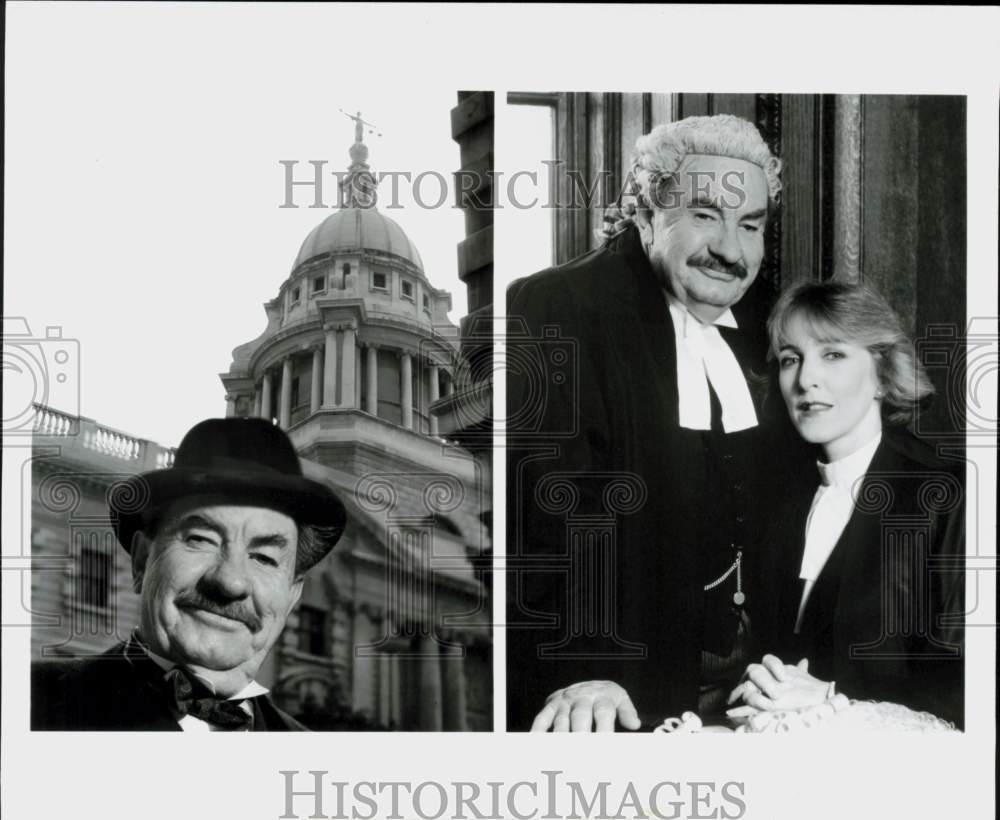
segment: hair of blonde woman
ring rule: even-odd
[[[916,357],[913,344],[903,329],[898,315],[878,292],[865,285],[833,281],[801,283],[785,291],[775,305],[768,320],[770,347],[769,358],[774,358],[787,341],[789,327],[793,321],[802,320],[813,337],[820,341],[850,343],[867,349],[874,359],[882,397],[882,414],[887,423],[906,424],[911,422],[919,402],[934,392],[926,373]]]

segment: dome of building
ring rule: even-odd
[[[348,207],[341,209],[327,218],[309,233],[302,244],[293,266],[293,270],[312,259],[329,254],[364,250],[390,254],[404,259],[423,271],[422,262],[416,247],[397,223],[374,208]]]

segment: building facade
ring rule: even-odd
[[[489,730],[492,726],[491,617],[483,557],[490,554],[489,534],[483,520],[490,483],[481,462],[452,440],[441,436],[432,405],[449,405],[459,358],[458,330],[447,318],[452,296],[430,284],[416,247],[396,223],[378,211],[362,122],[358,116],[349,170],[342,182],[342,206],[307,235],[277,296],[265,305],[267,325],[261,336],[235,349],[229,370],[220,376],[226,391],[226,415],[268,418],[289,433],[306,475],[333,488],[348,509],[348,526],[337,548],[308,574],[300,602],[258,676],[279,705],[315,729]],[[32,542],[36,567],[32,583],[34,656],[97,653],[127,636],[137,621],[137,601],[127,554],[117,546],[107,515],[107,494],[128,474],[171,466],[172,450],[84,420],[38,408],[33,467]]]

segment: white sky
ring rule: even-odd
[[[297,178],[312,179],[310,160],[327,160],[323,201],[330,207],[337,201],[333,171],[345,170],[355,127],[338,109],[358,110],[384,134],[368,138],[372,166],[379,171],[437,172],[449,180],[459,165],[459,146],[451,139],[450,111],[457,103],[456,86],[442,83],[412,87],[388,66],[391,59],[370,37],[348,36],[348,19],[331,8],[309,27],[298,13],[274,14],[274,9],[211,7],[68,7],[35,5],[8,7],[8,24],[15,23],[17,36],[7,38],[5,266],[6,316],[25,316],[35,337],[54,324],[81,345],[80,413],[131,434],[173,446],[196,420],[225,414],[224,390],[217,375],[229,369],[232,348],[258,336],[266,324],[262,304],[276,295],[306,234],[333,210],[310,210],[311,191],[296,188],[297,209],[284,209],[284,171],[278,160],[298,159]],[[452,292],[455,322],[466,312],[466,289],[457,277],[456,245],[464,236],[462,212],[448,204],[433,210],[414,207],[402,181],[399,200],[408,208],[381,210],[399,223],[417,245],[431,283]],[[429,176],[420,190],[424,203],[440,199],[440,186]]]
[[[554,212],[552,208],[526,207],[535,200],[542,205],[549,201],[549,166],[543,160],[552,160],[553,110],[547,106],[509,105],[502,99],[497,101],[498,115],[507,131],[519,135],[519,139],[507,141],[498,149],[498,156],[508,176],[500,178],[498,199],[504,206],[501,222],[505,235],[518,236],[518,242],[505,247],[506,263],[503,270],[496,278],[499,291],[505,289],[512,279],[527,275],[553,265],[552,225]],[[525,174],[535,175],[513,177],[510,168]]]

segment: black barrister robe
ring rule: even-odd
[[[762,650],[776,654],[789,664],[808,657],[811,673],[819,679],[836,682],[837,690],[854,699],[896,702],[963,725],[964,681],[964,466],[961,462],[943,463],[922,443],[906,433],[887,429],[863,480],[854,513],[814,585],[805,609],[799,636],[793,633],[803,587],[799,578],[807,519],[818,480],[791,488],[784,511],[778,515],[764,543],[760,562],[761,584],[772,586],[776,593],[755,609],[755,626]]]
[[[100,656],[86,659],[44,661],[32,664],[31,730],[136,731],[181,731],[163,694],[153,687],[140,666],[124,658],[124,644],[119,644]],[[306,727],[276,707],[266,695],[251,699],[254,714],[253,731],[305,731]],[[151,659],[140,662],[152,664]]]
[[[708,595],[702,588],[732,565],[736,549],[744,549],[744,562],[752,560],[754,521],[763,504],[760,492],[773,484],[784,459],[775,446],[762,444],[761,428],[724,436],[679,428],[674,330],[667,303],[633,227],[601,249],[514,283],[509,290],[507,353],[508,426],[507,643],[508,728],[526,730],[548,694],[573,682],[610,679],[626,687],[647,726],[697,706],[701,651],[704,647],[723,655],[731,650],[736,624],[732,602],[735,574]],[[740,329],[719,328],[745,372],[764,373],[763,316],[750,314],[742,303],[734,309]],[[747,603],[752,619],[755,590],[746,589]]]

